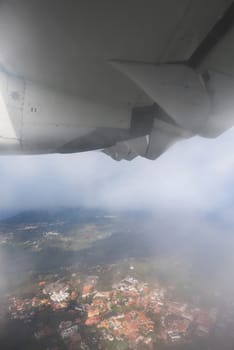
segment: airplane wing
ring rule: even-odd
[[[100,149],[115,159],[132,159],[138,155],[151,159],[155,159],[177,141],[197,134],[206,137],[216,137],[234,124],[233,110],[234,74],[234,51],[232,43],[234,39],[234,6],[232,0],[127,0],[123,1],[105,0],[58,0],[54,2],[46,0],[2,0],[0,4],[0,60],[2,67],[0,77],[0,153],[57,153],[76,152]]]

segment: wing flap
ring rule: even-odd
[[[155,119],[153,128],[150,134],[148,135],[132,139],[116,143],[114,146],[108,148],[103,150],[104,153],[108,155],[113,159],[119,161],[124,159],[127,160],[131,160],[139,156],[149,159],[153,160],[157,158],[163,154],[166,150],[178,141],[192,136],[192,135],[179,127],[175,125],[169,124],[161,120]]]

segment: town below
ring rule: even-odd
[[[184,235],[158,232],[151,216],[146,213],[106,213],[101,211],[78,209],[63,209],[49,213],[39,212],[24,213],[1,221],[0,229],[1,277],[0,349],[27,349],[44,350],[81,349],[85,350],[98,349],[103,350],[152,349],[221,349],[233,350],[234,340],[234,300],[231,290],[224,292],[212,274],[204,268],[201,272],[202,254],[199,244],[200,257],[199,261],[194,261],[190,249],[194,243],[193,239],[187,239]],[[206,279],[209,272],[211,279]]]

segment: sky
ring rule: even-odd
[[[143,209],[165,213],[178,211],[189,213],[211,214],[216,213],[225,220],[232,223],[232,215],[234,204],[233,196],[234,182],[234,129],[231,129],[216,139],[205,139],[198,137],[179,142],[154,162],[140,157],[130,162],[126,161],[117,162],[98,151],[65,155],[24,156],[0,156],[0,212],[11,211],[21,211],[31,209],[65,206],[72,207],[78,206],[99,207],[112,210],[121,209]]]

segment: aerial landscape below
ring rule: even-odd
[[[188,237],[184,232],[166,232],[157,225],[157,218],[146,212],[107,212],[80,208],[70,209],[64,208],[52,211],[24,212],[2,220],[0,224],[1,281],[0,342],[0,349],[45,349],[49,350],[74,349],[121,349],[217,349],[232,350],[234,343],[234,286],[230,284],[229,289],[223,290],[217,275],[219,259],[233,243],[229,237],[222,247],[216,237],[209,244],[211,249],[206,249],[210,238],[203,233]],[[209,264],[204,262],[210,253]],[[217,252],[212,255],[212,250]]]

